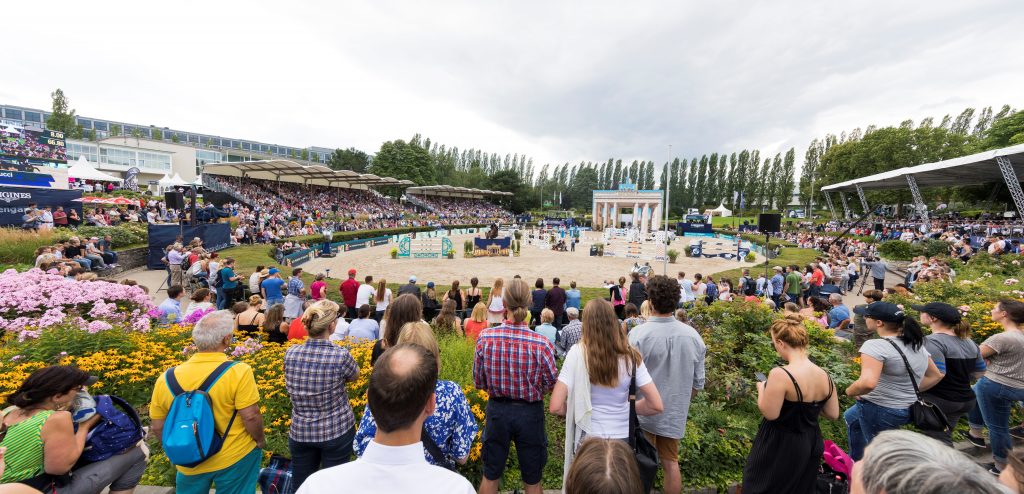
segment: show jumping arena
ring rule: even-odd
[[[482,286],[490,286],[496,277],[510,278],[518,274],[532,285],[535,278],[543,278],[548,286],[552,277],[559,277],[566,288],[571,280],[581,287],[600,287],[605,280],[629,275],[634,264],[650,263],[655,274],[663,273],[664,261],[651,259],[660,249],[656,242],[643,242],[638,246],[632,246],[624,239],[618,242],[626,249],[620,254],[590,257],[591,245],[605,242],[602,232],[583,231],[574,252],[557,252],[544,247],[548,245],[547,241],[530,240],[525,230],[521,240],[520,256],[464,258],[463,245],[465,241],[483,237],[483,233],[448,236],[455,251],[455,258],[421,257],[391,259],[390,250],[399,246],[395,243],[338,253],[335,258],[315,258],[300,265],[308,273],[321,273],[330,268],[331,278],[343,278],[349,268],[358,270],[357,279],[361,280],[366,275],[373,275],[376,281],[384,278],[390,283],[404,283],[415,274],[421,287],[431,280],[442,285],[458,279],[463,286],[468,286],[470,277],[478,277]],[[682,252],[694,237],[676,237],[670,247],[680,253],[676,263],[668,263],[668,274],[673,277],[679,272],[708,274],[754,264],[719,258],[697,258],[685,257]],[[704,237],[705,242],[722,242],[716,249],[736,251],[736,244],[730,240]],[[506,228],[501,228],[501,235],[506,234]],[[758,255],[758,262],[763,261],[763,257]]]

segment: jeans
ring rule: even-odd
[[[268,309],[274,305],[279,304],[284,304],[284,299],[282,298],[268,298],[267,300],[266,298],[267,307]]]
[[[976,400],[972,399],[965,402],[959,402],[946,400],[924,392],[922,396],[935,405],[944,413],[950,425],[949,431],[922,431],[923,434],[945,443],[948,446],[952,446],[952,432],[955,428],[960,418],[975,408]]]
[[[292,456],[292,484],[293,490],[297,491],[302,484],[308,477],[322,468],[328,468],[349,462],[353,452],[353,443],[355,432],[354,426],[341,436],[335,439],[323,442],[301,442],[288,438],[289,450]]]
[[[117,253],[112,251],[104,251],[101,255],[105,263],[110,264],[117,264],[118,258]]]
[[[1012,447],[1012,439],[1009,433],[1009,425],[1010,413],[1014,402],[1024,400],[1024,389],[1013,388],[995,382],[986,377],[982,377],[973,387],[978,405],[969,412],[968,417],[970,425],[977,428],[987,426],[989,430],[989,437],[994,460],[998,463],[1005,464],[1007,460],[1007,453]]]
[[[84,269],[87,271],[91,271],[92,261],[84,257],[80,258],[78,258],[72,259],[76,262]]]
[[[848,437],[851,457],[856,461],[860,461],[864,455],[864,450],[874,437],[883,431],[896,429],[910,422],[910,413],[909,408],[897,409],[879,406],[864,399],[861,399],[845,412],[844,417],[848,427]]]
[[[86,254],[85,256],[92,264],[100,269],[105,269],[106,265],[103,260],[101,256],[93,254]]]

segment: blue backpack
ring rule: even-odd
[[[108,395],[100,395],[95,397],[96,401],[96,411],[102,420],[90,430],[81,458],[88,462],[98,462],[124,452],[136,446],[143,439],[143,431],[141,419],[133,407],[120,397]]]
[[[184,391],[174,376],[175,367],[167,371],[166,380],[169,390],[174,396],[167,415],[161,438],[164,451],[170,462],[176,466],[195,467],[219,452],[237,414],[237,409],[232,415],[222,435],[217,433],[213,408],[208,391],[235,362],[230,360],[219,365],[195,391]]]

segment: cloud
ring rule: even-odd
[[[992,0],[966,3],[946,0],[917,4],[876,1],[841,4],[822,2],[601,2],[571,3],[547,2],[237,2],[179,3],[170,8],[126,2],[98,8],[81,2],[19,3],[5,9],[14,18],[30,19],[46,14],[48,35],[40,35],[36,22],[8,23],[8,39],[25,40],[23,50],[7,50],[0,99],[32,108],[48,106],[48,91],[61,86],[81,114],[298,146],[357,147],[373,153],[384,140],[407,138],[417,132],[450,146],[531,155],[536,164],[613,158],[665,160],[668,144],[680,157],[755,148],[774,155],[796,145],[798,157],[811,138],[873,124],[894,126],[904,119],[957,113],[967,106],[1024,106],[1017,89],[1024,83],[1024,60],[1014,48],[1024,45],[1024,11],[1017,2]]]

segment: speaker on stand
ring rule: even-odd
[[[769,264],[770,256],[770,234],[781,232],[781,214],[773,213],[761,213],[758,217],[758,231],[765,234],[766,238],[765,251],[765,278],[768,279]]]
[[[183,211],[185,206],[183,193],[178,191],[169,191],[165,193],[165,204],[167,209],[174,209],[180,212]]]

